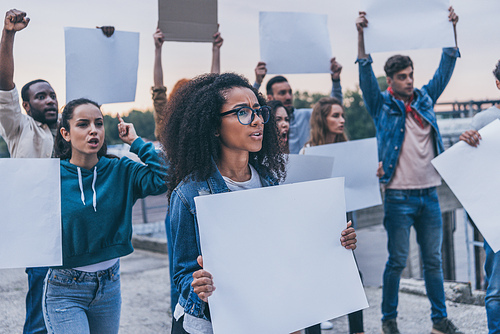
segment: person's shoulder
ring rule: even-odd
[[[493,106],[480,112],[475,115],[472,119],[471,123],[471,127],[476,130],[478,130],[490,123],[496,119],[500,119],[500,110],[497,106]]]
[[[197,196],[204,195],[212,193],[211,192],[208,186],[208,182],[205,180],[196,180],[191,174],[182,180],[175,188],[174,192],[184,197],[189,198],[193,198]]]

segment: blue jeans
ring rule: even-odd
[[[500,251],[495,254],[486,241],[485,240],[484,245],[486,256],[485,264],[486,280],[488,284],[486,294],[485,303],[488,322],[489,334],[496,334],[500,333]]]
[[[436,188],[410,190],[404,190],[386,189],[384,203],[384,226],[387,232],[388,240],[388,250],[389,256],[383,276],[383,286],[382,305],[383,321],[397,317],[398,295],[401,274],[406,265],[407,258],[409,251],[409,239],[411,225],[415,228],[418,243],[420,248],[423,265],[423,273],[427,295],[431,303],[431,319],[436,322],[447,316],[443,283],[441,248],[443,236],[441,213]]]
[[[43,309],[46,326],[49,333],[70,333],[77,334],[100,333],[118,333],[121,307],[119,260],[115,265],[108,269],[91,273],[84,272],[72,269],[50,269],[45,280],[43,303]]]
[[[26,268],[26,272],[28,276],[28,292],[26,296],[26,316],[23,331],[24,334],[36,334],[47,333],[43,317],[42,306],[43,287],[45,277],[49,267],[36,267],[34,268]]]
[[[169,267],[170,287],[171,309],[172,315],[178,302],[179,297],[179,293],[176,287],[175,283],[173,279],[173,259],[172,238],[170,224],[170,217],[168,211],[165,220],[166,234],[167,242],[167,246],[169,261]]]

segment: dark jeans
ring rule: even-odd
[[[173,260],[172,239],[170,227],[170,218],[168,212],[165,219],[165,224],[167,241],[167,245],[169,261],[169,267],[170,289],[171,307],[172,315],[179,298],[179,292],[178,292],[173,279]]]
[[[495,334],[500,333],[500,250],[495,254],[489,245],[485,240],[484,245],[486,256],[485,265],[486,279],[488,283],[486,294],[485,304],[488,322],[489,334]]]
[[[42,301],[44,282],[48,269],[47,267],[37,267],[33,268],[26,268],[26,272],[28,275],[28,292],[26,296],[26,316],[23,333],[30,334],[47,333],[43,317],[42,306]]]
[[[178,320],[180,321],[176,321],[174,317],[172,317],[172,327],[171,334],[189,334],[184,330],[183,325],[184,316],[183,316]]]
[[[443,236],[441,213],[436,188],[406,190],[386,189],[384,203],[384,226],[387,232],[389,257],[385,269],[383,277],[382,309],[383,321],[396,318],[397,314],[399,285],[401,274],[406,265],[409,248],[409,239],[411,226],[415,228],[417,240],[420,247],[423,265],[423,273],[427,295],[431,305],[431,319],[436,322],[447,316],[443,283],[441,248]]]

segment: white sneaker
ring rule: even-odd
[[[329,330],[333,329],[333,324],[331,322],[327,321],[325,322],[323,322],[320,324],[321,330]]]

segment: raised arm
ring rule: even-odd
[[[161,60],[162,54],[162,47],[164,40],[164,35],[158,27],[153,35],[155,47],[154,71],[154,87],[164,87],[163,81],[162,58]]]
[[[448,10],[449,10],[449,15],[448,17],[450,22],[452,22],[454,31],[455,43],[455,47],[458,48],[457,32],[456,27],[459,18],[457,14],[454,11],[453,7],[451,5]]]
[[[331,59],[330,69],[331,73],[332,85],[331,97],[333,97],[339,100],[342,105],[343,103],[343,97],[340,76],[342,69],[342,65],[338,62],[337,62],[335,57]]]
[[[152,88],[152,96],[154,108],[155,132],[155,136],[158,140],[160,134],[159,130],[163,123],[167,100],[166,93],[166,88],[163,81],[162,56],[162,47],[164,40],[164,35],[158,27],[153,35],[155,48],[154,71],[154,85]]]
[[[259,61],[254,71],[255,73],[255,82],[253,86],[254,88],[259,89],[267,72],[266,63],[261,61]]]
[[[359,14],[358,18],[356,20],[356,26],[358,33],[358,59],[368,58],[368,56],[365,51],[364,34],[364,30],[368,25],[368,21],[366,18],[366,12],[360,11]]]
[[[383,96],[374,73],[371,65],[372,61],[371,57],[365,52],[364,37],[364,30],[368,25],[365,12],[359,12],[359,16],[356,20],[356,26],[358,33],[358,57],[357,61],[359,68],[359,81],[366,107],[372,118],[377,119],[383,102]]]
[[[453,73],[456,61],[456,59],[461,56],[457,47],[452,47],[450,48],[444,48],[439,66],[432,79],[422,89],[426,90],[429,95],[433,101],[435,103],[446,87]],[[453,25],[455,33],[455,43],[456,41],[456,25],[458,21],[459,17],[454,11],[453,7],[449,7],[449,20]]]
[[[8,91],[13,89],[15,87],[13,79],[14,73],[14,69],[13,48],[15,33],[25,28],[29,24],[30,19],[26,17],[26,13],[16,9],[12,9],[7,12],[5,17],[0,46],[0,90]]]
[[[219,31],[213,35],[212,58],[211,73],[214,73],[219,74],[220,72],[220,49],[223,43],[223,39]]]

